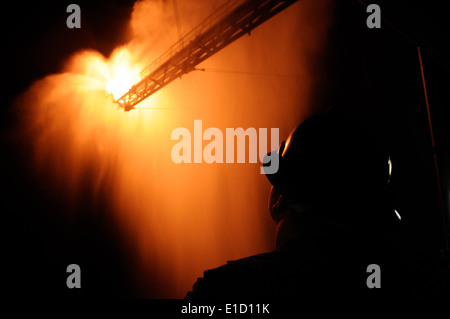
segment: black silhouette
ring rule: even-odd
[[[230,262],[216,269],[205,271],[204,276],[195,283],[192,291],[187,294],[188,299],[232,299],[287,298],[295,297],[343,299],[384,298],[392,300],[404,297],[418,297],[417,285],[396,246],[394,236],[401,221],[391,204],[389,192],[389,156],[377,147],[360,127],[345,115],[334,110],[312,117],[301,123],[280,146],[279,153],[280,166],[278,172],[267,176],[272,185],[269,202],[270,213],[277,227],[276,246],[274,251]],[[366,268],[371,264],[377,264],[381,270],[381,288],[368,288],[366,281],[369,275]]]

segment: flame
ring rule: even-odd
[[[120,48],[114,52],[108,64],[108,80],[106,84],[106,88],[107,93],[112,95],[115,101],[117,100],[130,89],[133,84],[137,83],[141,79],[139,75],[141,69],[140,65],[132,63],[132,57],[130,51],[126,48]]]

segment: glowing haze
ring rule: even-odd
[[[219,266],[227,261],[271,250],[274,242],[274,229],[267,210],[267,197],[270,185],[259,171],[260,164],[175,164],[171,159],[171,132],[179,126],[193,130],[194,119],[202,120],[205,127],[230,128],[280,128],[280,138],[286,138],[292,128],[311,113],[311,92],[321,81],[316,75],[330,25],[332,8],[332,1],[299,1],[290,7],[200,65],[205,71],[196,71],[175,81],[140,104],[136,110],[125,112],[114,103],[111,94],[117,98],[129,88],[138,72],[178,39],[172,1],[139,1],[135,5],[130,23],[132,32],[129,43],[117,49],[108,58],[95,51],[82,51],[71,57],[62,71],[39,80],[19,99],[19,109],[24,111],[22,127],[26,127],[33,150],[35,166],[45,180],[54,181],[55,190],[72,204],[80,200],[83,179],[88,178],[95,187],[91,195],[94,203],[99,190],[107,186],[111,220],[119,225],[130,257],[128,261],[135,268],[136,282],[140,283],[142,297],[182,298],[203,270]],[[208,15],[216,1],[178,1],[182,30],[185,34]]]

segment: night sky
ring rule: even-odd
[[[92,203],[88,195],[70,208],[73,212],[67,215],[59,213],[67,210],[69,205],[54,193],[50,181],[39,179],[30,166],[29,161],[31,154],[19,136],[20,129],[16,126],[18,115],[14,105],[15,98],[36,80],[59,70],[70,55],[83,48],[93,48],[107,57],[117,45],[127,42],[129,34],[126,23],[130,18],[134,1],[77,1],[82,10],[82,29],[67,29],[66,24],[68,1],[34,1],[26,4],[11,2],[2,7],[2,47],[3,93],[1,116],[1,205],[4,251],[2,262],[8,269],[3,274],[9,282],[5,292],[13,296],[104,296],[141,297],[140,285],[130,279],[132,268],[127,262],[127,255],[120,243],[120,230],[105,217],[109,205],[107,200]],[[424,4],[413,4],[409,1],[375,1],[381,6],[383,18],[399,28],[395,31],[384,22],[381,29],[368,29],[365,24],[366,15],[364,6],[357,1],[338,1],[335,12],[335,24],[331,32],[326,63],[326,75],[329,80],[315,95],[317,104],[332,103],[361,118],[376,119],[377,125],[366,129],[381,142],[394,158],[394,186],[398,209],[404,221],[402,237],[405,249],[414,256],[413,263],[430,286],[438,280],[439,270],[444,268],[445,262],[441,257],[443,246],[442,218],[439,206],[424,96],[416,44],[423,46],[423,59],[434,130],[448,217],[450,139],[450,55],[448,49],[449,30],[445,13],[439,1],[428,1]],[[83,274],[84,290],[70,290],[65,287],[66,266],[76,260],[89,271]],[[89,191],[91,182],[87,179],[85,190]],[[347,188],[359,187],[348,181]]]

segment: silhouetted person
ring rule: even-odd
[[[388,156],[371,141],[367,134],[345,115],[333,111],[314,116],[304,121],[292,131],[286,142],[282,143],[278,151],[280,164],[276,174],[266,175],[272,185],[269,201],[269,211],[276,225],[276,247],[274,251],[234,261],[215,269],[204,272],[204,277],[199,279],[187,295],[188,299],[237,299],[292,298],[296,297],[342,299],[351,300],[366,298],[370,301],[376,298],[399,298],[414,295],[407,266],[401,260],[391,236],[400,220],[391,206],[388,191],[389,169]],[[381,270],[381,288],[368,288],[366,281],[372,272],[367,272],[367,266],[377,264]]]

